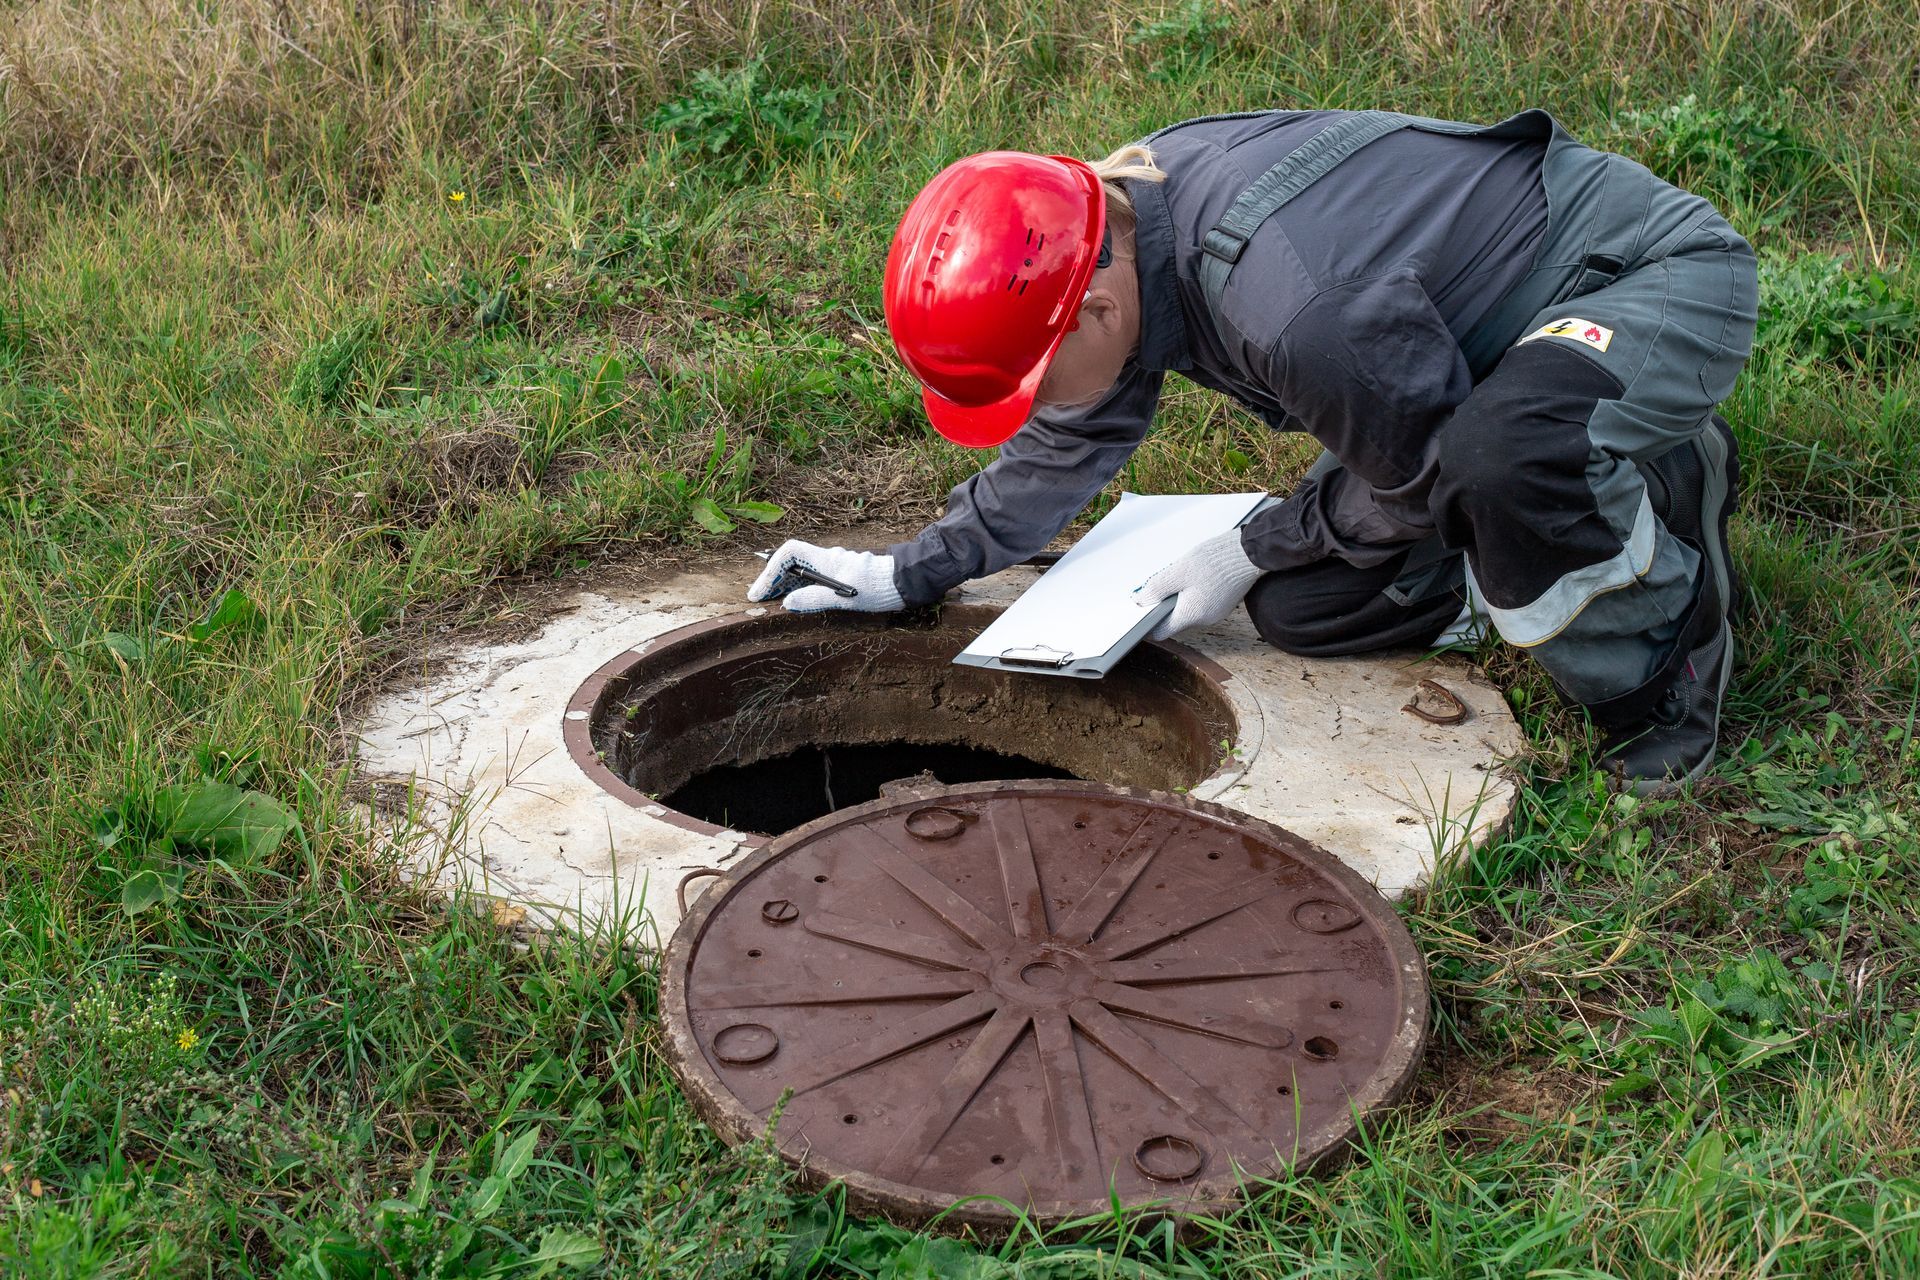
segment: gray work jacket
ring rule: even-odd
[[[1216,308],[1209,308],[1197,277],[1202,239],[1229,205],[1275,163],[1345,113],[1278,111],[1192,121],[1149,139],[1165,182],[1126,182],[1135,210],[1142,329],[1139,349],[1105,399],[1074,413],[1041,408],[989,465],[951,491],[944,517],[894,548],[896,585],[908,604],[931,603],[957,584],[1019,562],[1047,545],[1119,471],[1148,432],[1168,370],[1232,396],[1275,429],[1308,431],[1345,465],[1261,512],[1243,531],[1243,545],[1256,565],[1278,570],[1335,555],[1361,565],[1379,562],[1433,529],[1425,498],[1433,480],[1427,444],[1493,361],[1462,350],[1500,352],[1519,334],[1469,337],[1531,268],[1548,220],[1541,166],[1556,127],[1545,113],[1532,111],[1472,135],[1401,129],[1365,146],[1271,216],[1250,239]]]

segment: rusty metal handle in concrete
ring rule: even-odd
[[[1456,725],[1465,721],[1469,713],[1464,701],[1449,689],[1431,679],[1422,679],[1418,683],[1413,699],[1403,705],[1402,710],[1432,724],[1446,726]],[[1447,709],[1439,712],[1430,712],[1418,704],[1422,693],[1430,694]]]
[[[685,891],[688,884],[697,879],[724,877],[727,873],[724,869],[709,867],[696,867],[686,873],[680,880],[676,888],[676,896],[680,911],[683,915],[689,910]]]

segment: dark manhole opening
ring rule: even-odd
[[[1070,779],[1076,776],[1068,770],[1026,757],[962,744],[899,742],[805,747],[786,755],[749,764],[722,765],[695,776],[660,800],[669,807],[715,825],[764,834],[781,833],[841,808],[878,799],[884,784],[917,777],[949,784],[1008,779]]]
[[[1190,789],[1214,773],[1238,732],[1231,705],[1214,678],[1167,647],[1143,645],[1100,681],[1010,674],[954,665],[951,660],[997,613],[981,606],[949,606],[894,618],[856,615],[732,617],[689,627],[596,674],[572,704],[589,713],[575,751],[603,782],[638,802],[652,801],[707,824],[774,835],[841,808],[877,799],[886,783],[954,784],[1013,779],[1075,779],[1170,791]]]

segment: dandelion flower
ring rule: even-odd
[[[467,194],[463,191],[452,191],[448,197],[450,201],[456,203],[463,202]]]
[[[179,1049],[184,1052],[193,1050],[197,1046],[199,1038],[196,1031],[191,1028],[181,1030],[176,1039],[176,1044]]]

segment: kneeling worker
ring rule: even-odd
[[[1601,729],[1607,766],[1642,791],[1698,776],[1710,765],[1732,656],[1728,614],[1737,585],[1725,540],[1740,475],[1733,434],[1715,414],[1750,350],[1758,297],[1753,250],[1706,201],[1660,181],[1638,163],[1580,145],[1540,110],[1486,128],[1383,112],[1277,111],[1204,118],[1167,127],[1097,163],[1012,152],[977,154],[944,169],[910,204],[893,243],[884,281],[888,326],[937,431],[964,446],[1002,446],[996,460],[953,490],[943,519],[882,554],[787,542],[748,593],[763,600],[793,558],[859,589],[851,598],[814,585],[785,596],[790,610],[919,606],[1040,551],[1117,473],[1148,432],[1167,370],[1230,395],[1275,428],[1310,432],[1327,451],[1294,492],[1153,576],[1142,598],[1178,597],[1157,638],[1218,621],[1243,599],[1261,636],[1288,652],[1319,657],[1435,642],[1475,600],[1505,641],[1527,649]]]

